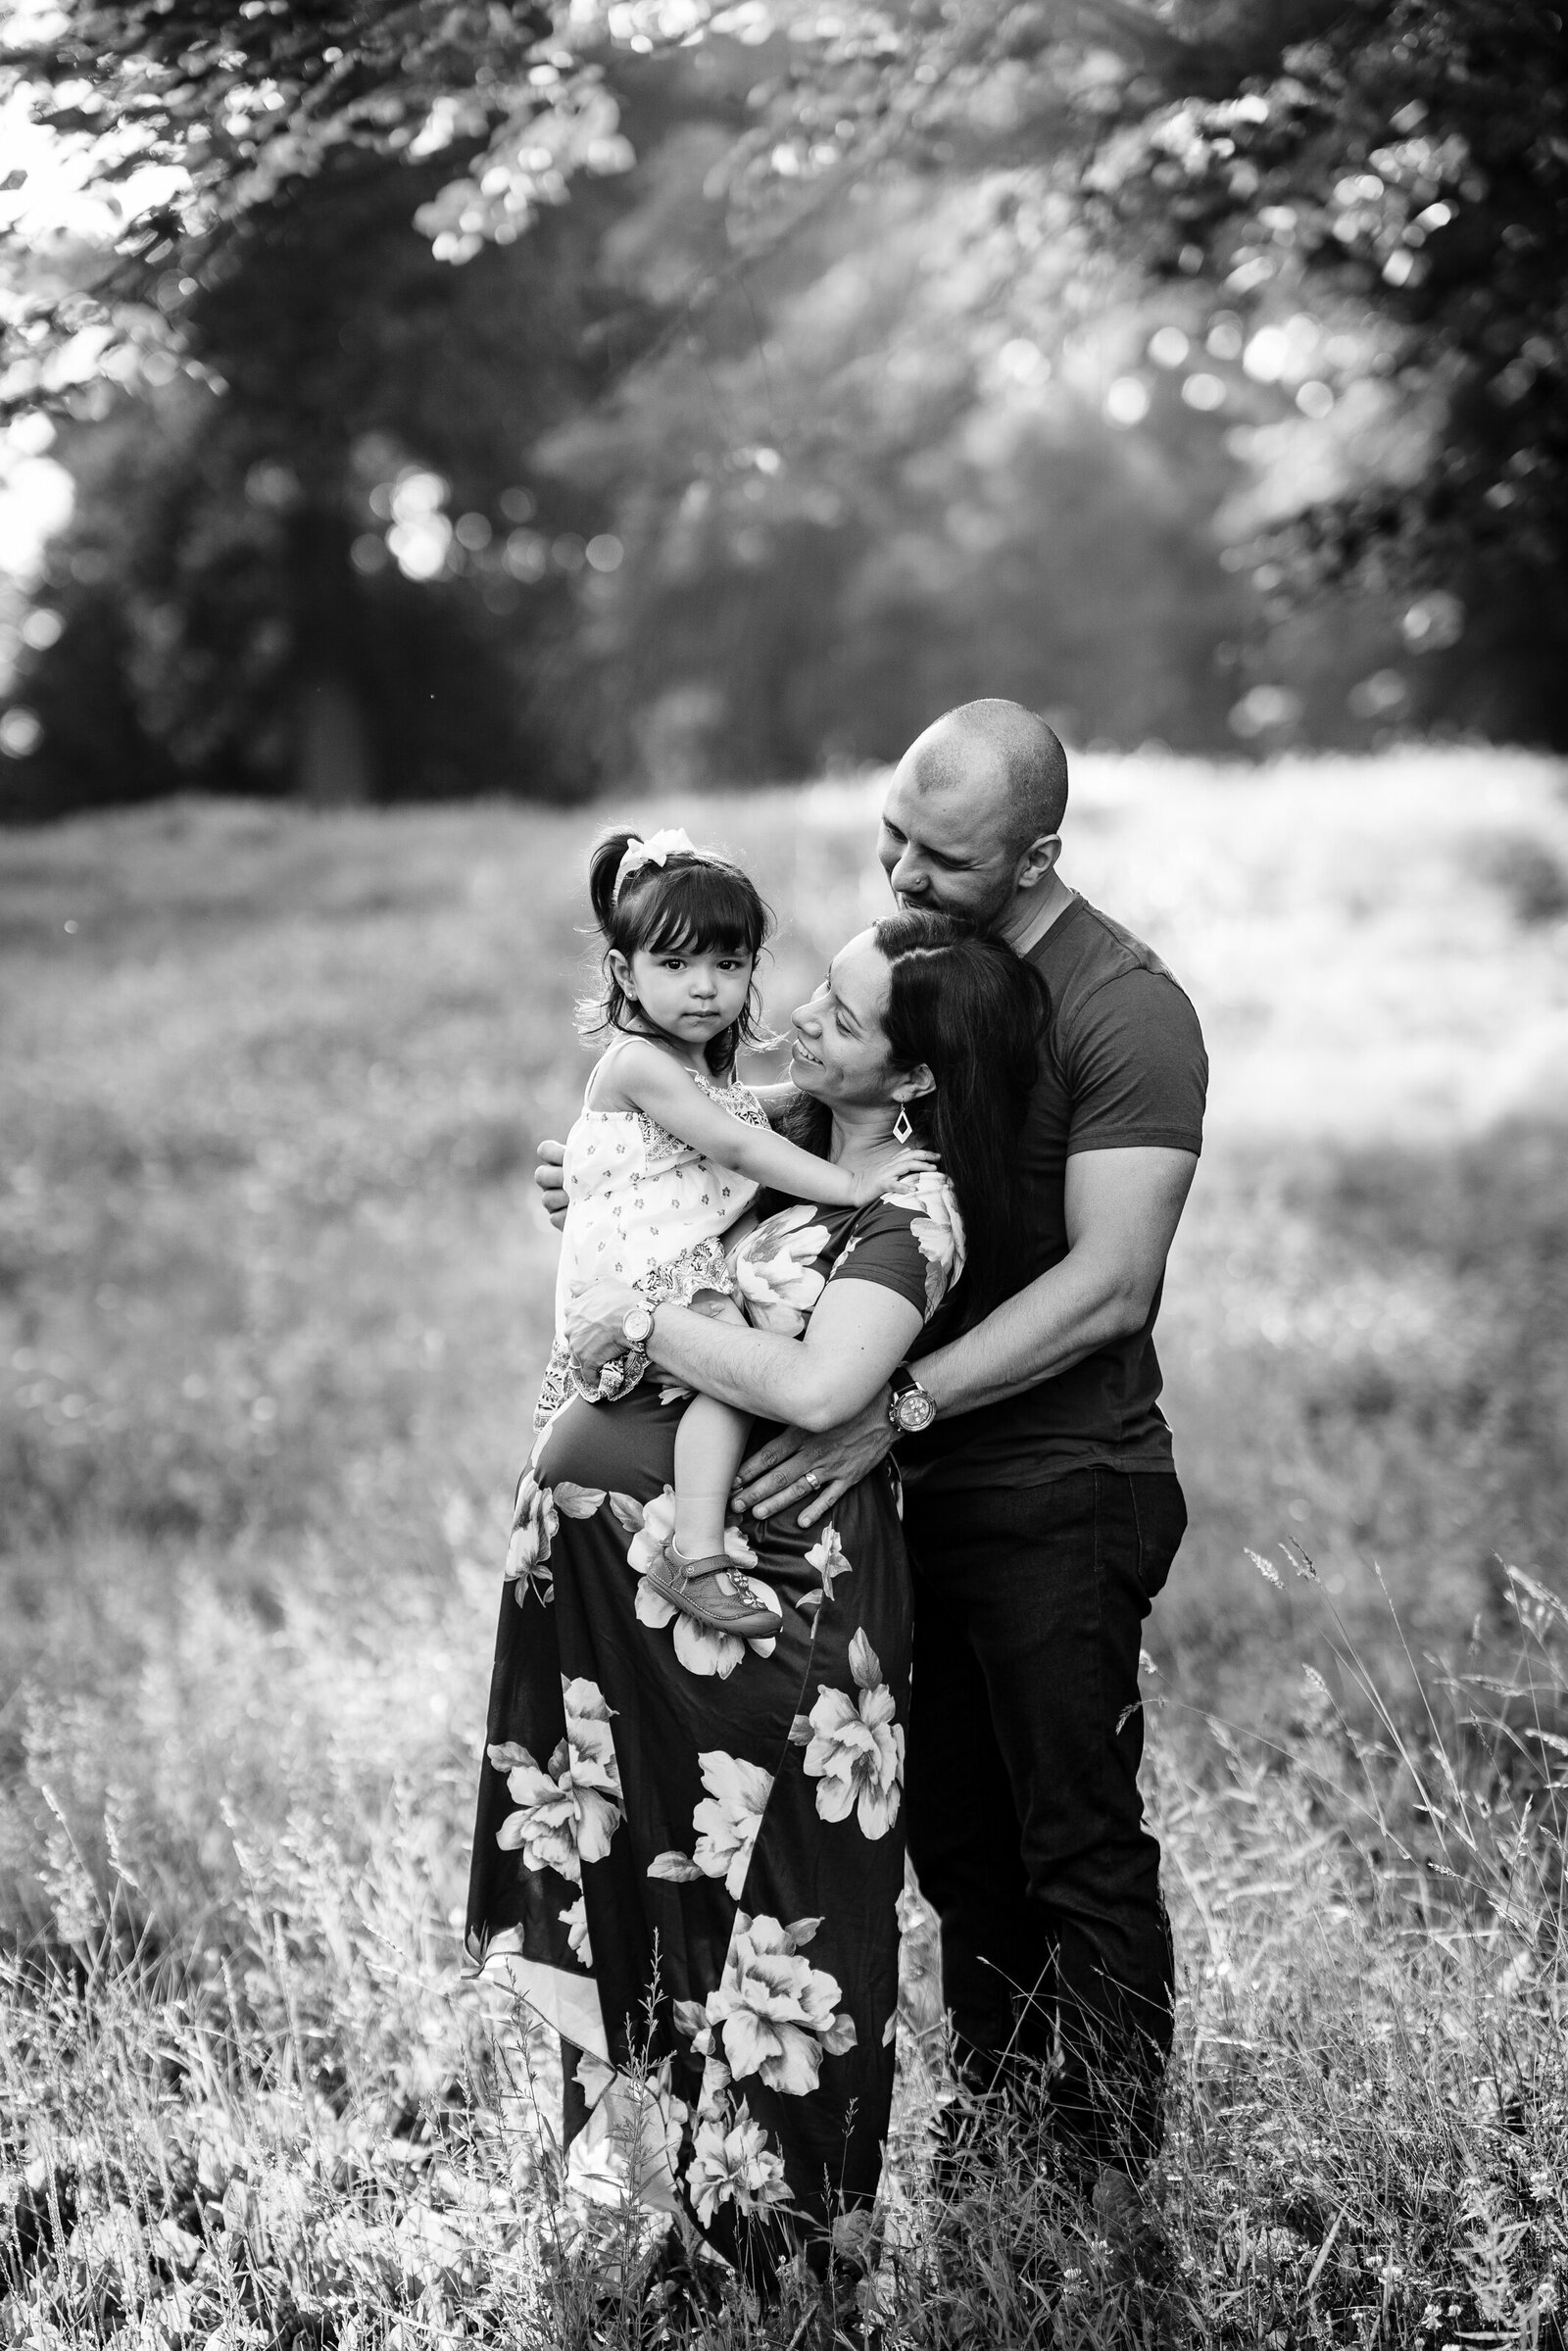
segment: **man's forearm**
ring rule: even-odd
[[[918,1361],[919,1382],[936,1400],[940,1416],[946,1418],[1005,1399],[1061,1373],[1099,1348],[1143,1327],[1150,1300],[1137,1295],[1125,1279],[1109,1271],[1073,1263],[1069,1257],[1009,1298],[980,1324]]]

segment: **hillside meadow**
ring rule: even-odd
[[[526,2027],[463,1983],[457,1937],[507,1503],[546,1341],[555,1249],[528,1183],[535,1137],[565,1132],[587,1068],[571,1007],[587,977],[583,851],[601,821],[677,822],[745,857],[781,916],[766,1000],[781,1018],[843,938],[883,909],[871,779],[566,812],[499,805],[377,814],[180,802],[0,840],[0,2342],[125,2344],[826,2343],[880,2314],[891,2343],[1561,2344],[1568,2280],[1568,2100],[1560,1934],[1568,1722],[1568,797],[1552,764],[1470,748],[1227,770],[1156,756],[1079,760],[1064,871],[1167,955],[1198,1003],[1213,1058],[1210,1140],[1170,1267],[1160,1342],[1193,1529],[1149,1631],[1150,1795],[1162,1830],[1183,1978],[1158,2278],[1130,2290],[1082,2213],[994,2118],[977,2117],[973,2160],[936,2200],[922,2150],[942,2069],[930,1918],[908,1896],[904,2071],[884,2248],[822,2302],[802,2278],[770,2311],[707,2273],[695,2317],[614,2198],[564,2225],[540,2183],[551,2158],[519,2071]]]

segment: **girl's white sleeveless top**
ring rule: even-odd
[[[760,1187],[737,1172],[718,1165],[641,1111],[596,1111],[585,1104],[564,1145],[564,1183],[568,1201],[556,1293],[557,1338],[563,1336],[564,1306],[577,1286],[610,1275],[633,1284],[658,1265],[666,1265],[727,1230],[752,1202]],[[693,1082],[714,1102],[747,1125],[766,1128],[768,1118],[753,1091],[738,1081],[724,1088],[696,1076]]]

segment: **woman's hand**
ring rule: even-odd
[[[622,1326],[629,1310],[646,1302],[632,1286],[610,1276],[585,1285],[573,1295],[565,1312],[566,1339],[575,1362],[584,1372],[600,1370],[606,1362],[624,1356],[628,1346]]]
[[[823,1434],[811,1435],[796,1429],[786,1430],[742,1463],[731,1497],[732,1506],[765,1520],[787,1508],[792,1501],[805,1500],[796,1523],[808,1528],[886,1456],[895,1441],[887,1410],[886,1387],[855,1416]]]

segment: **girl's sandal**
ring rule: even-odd
[[[646,1581],[675,1607],[711,1629],[746,1639],[764,1639],[776,1636],[782,1628],[782,1614],[764,1605],[752,1591],[734,1561],[722,1553],[691,1561],[683,1560],[667,1543],[645,1573]],[[716,1579],[727,1572],[736,1589],[728,1592]]]

